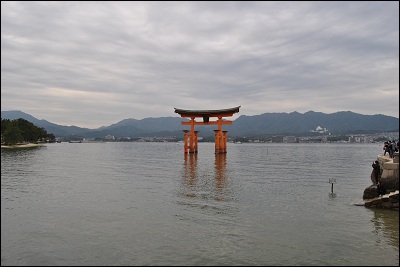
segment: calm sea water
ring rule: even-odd
[[[381,152],[382,144],[228,144],[228,154],[214,155],[214,143],[200,143],[198,155],[184,155],[182,144],[172,143],[113,143],[49,144],[44,147],[1,151],[1,265],[343,265],[399,265],[399,213],[395,211],[372,209],[354,205],[361,202],[364,189],[370,185],[371,164]],[[337,178],[332,194],[329,178]]]

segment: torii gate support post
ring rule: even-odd
[[[214,130],[215,136],[215,154],[219,154],[220,142],[219,134],[219,130]]]
[[[198,153],[198,132],[200,131],[194,131],[194,153]]]
[[[221,153],[227,153],[227,132],[229,131],[222,131],[223,137],[223,152]]]
[[[215,134],[215,152],[216,154],[227,153],[227,132],[229,131],[224,131],[214,130]]]
[[[188,137],[189,139],[188,134],[188,130],[183,130],[184,134],[184,152],[185,154],[188,153]]]
[[[215,154],[226,153],[227,153],[227,131],[222,131],[222,125],[226,123],[222,119],[222,117],[218,117],[218,121],[217,122],[218,126],[218,130],[214,130],[215,134]]]
[[[189,153],[195,153],[195,148],[194,150],[195,142],[195,136],[194,129],[195,117],[191,117],[191,121],[190,134],[190,138]]]
[[[195,131],[194,128],[195,123],[196,125],[195,117],[191,117],[190,126],[190,134],[188,135],[189,141],[189,148],[188,152],[191,153],[197,153],[198,151],[198,131]],[[183,153],[187,153],[187,150],[183,150],[186,151]]]
[[[218,140],[219,138],[218,143],[219,145],[217,150],[215,152],[216,154],[223,153],[223,149],[224,145],[223,141],[222,126],[222,117],[219,116],[218,119]]]

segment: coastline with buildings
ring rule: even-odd
[[[293,143],[291,144],[300,143],[350,143],[355,144],[376,143],[381,144],[388,140],[399,140],[399,132],[389,132],[385,133],[365,134],[345,134],[341,135],[323,134],[316,134],[308,136],[280,135],[276,135],[261,137],[243,137],[229,136],[228,132],[227,142],[232,143]],[[77,138],[83,142],[97,142],[101,141],[106,142],[176,142],[183,141],[183,137],[171,136],[154,136],[132,137],[119,137],[112,135],[107,135],[102,138],[86,138],[75,136],[73,136],[74,140]],[[214,142],[214,136],[198,136],[198,142]],[[69,138],[57,138],[57,141],[69,141]]]

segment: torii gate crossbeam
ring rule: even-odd
[[[228,121],[221,119],[224,117],[229,117],[234,115],[232,114],[238,113],[240,106],[237,107],[228,109],[212,110],[187,110],[175,108],[175,113],[181,114],[181,117],[190,118],[191,120],[187,122],[182,121],[181,124],[190,126],[190,134],[188,130],[184,130],[184,153],[198,153],[198,131],[193,130],[195,125],[218,125],[218,130],[214,130],[215,134],[215,154],[226,153],[227,131],[222,131],[222,125],[228,125],[232,124],[232,121]],[[218,121],[209,121],[210,117],[216,117]],[[199,117],[203,118],[203,122],[197,121],[194,119]]]

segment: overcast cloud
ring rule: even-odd
[[[19,110],[57,124],[94,128],[110,125],[124,119],[175,116],[174,108],[189,109],[222,109],[241,106],[240,112],[229,119],[235,119],[241,115],[256,115],[268,112],[306,112],[310,110],[327,113],[350,111],[367,115],[380,114],[399,117],[399,2],[370,1],[350,2],[178,2],[13,2],[1,1],[1,110]]]

